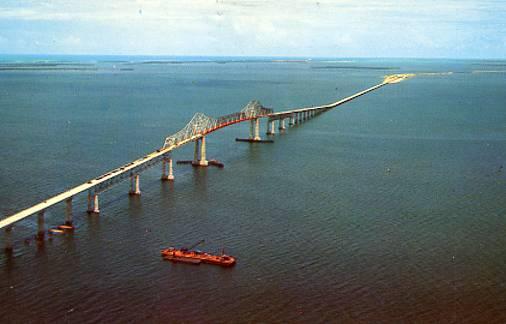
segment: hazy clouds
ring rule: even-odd
[[[391,0],[339,1],[228,1],[224,0],[206,1],[178,1],[156,0],[134,1],[105,0],[71,1],[66,0],[48,1],[7,1],[0,2],[0,53],[123,54],[196,55],[343,56],[436,57],[506,57],[506,6],[503,1],[395,1]]]

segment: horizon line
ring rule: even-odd
[[[506,60],[506,57],[488,57],[484,58],[476,57],[447,57],[443,56],[439,57],[407,56],[328,56],[316,55],[312,56],[276,55],[223,55],[201,54],[185,54],[181,55],[177,54],[88,54],[90,53],[84,54],[74,53],[70,54],[66,53],[0,53],[0,56],[78,56],[108,56],[139,57],[199,57],[203,58],[210,57],[217,58],[215,57],[232,58],[282,58],[305,59],[314,59],[312,58],[320,59],[324,58],[341,59],[347,59],[351,58],[358,59],[405,59],[428,60],[445,60],[443,59],[452,60]]]

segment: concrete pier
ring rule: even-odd
[[[98,214],[100,213],[99,204],[98,194],[96,193],[88,192],[88,205],[87,212],[90,214]]]
[[[289,120],[289,126],[293,126],[295,123],[295,119],[294,114],[291,114]]]
[[[136,174],[131,176],[131,185],[129,193],[131,195],[139,195],[141,194],[140,187],[140,178],[139,174]]]
[[[262,140],[261,139],[260,135],[260,120],[258,118],[251,121],[254,125],[254,133],[253,140],[258,141]],[[250,137],[251,139],[251,136]]]
[[[236,141],[240,142],[259,143],[273,143],[274,141],[269,139],[265,140],[262,140],[259,134],[260,132],[260,125],[259,120],[260,119],[256,118],[250,120],[250,131],[249,138],[246,139],[236,138]]]
[[[73,197],[69,197],[71,198],[66,199],[65,218],[65,225],[70,226],[72,226],[73,220],[73,208],[72,204],[73,200]]]
[[[45,221],[44,216],[45,212],[46,211],[42,210],[38,212],[37,217],[37,224],[38,226],[36,238],[40,241],[44,240],[45,234]]]
[[[199,159],[199,139],[197,138],[194,142],[194,156],[192,164],[194,165],[198,165]]]
[[[286,129],[285,124],[285,120],[286,119],[283,118],[279,119],[279,125],[278,129],[280,130],[284,130]]]
[[[194,152],[194,156],[192,161],[191,162],[192,166],[207,167],[209,163],[208,163],[206,155],[206,140],[204,136],[200,138],[195,140]],[[185,161],[178,161],[178,163],[183,162],[187,162]]]
[[[250,140],[253,140],[254,138],[254,132],[255,124],[255,120],[250,120],[249,137]]]
[[[12,234],[12,226],[6,226],[5,229],[4,241],[5,245],[4,249],[6,253],[12,253],[13,249]]]
[[[198,161],[198,166],[208,166],[208,162],[206,158],[206,139],[207,138],[203,137],[199,140],[201,141],[200,150],[200,158]]]
[[[173,169],[173,162],[171,157],[166,157],[168,158],[164,158],[162,162],[162,173],[161,180],[164,181],[172,181],[174,180]],[[168,166],[168,175],[166,171]]]
[[[266,133],[268,135],[274,135],[275,133],[275,120],[268,120],[267,124],[268,128],[267,126],[268,129]]]

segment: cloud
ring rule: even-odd
[[[45,39],[67,39],[65,52],[131,54],[164,54],[235,55],[388,56],[471,56],[484,53],[473,48],[487,48],[490,56],[506,55],[503,36],[506,32],[506,9],[501,1],[487,0],[482,1],[460,0],[405,0],[401,2],[392,0],[366,0],[268,1],[194,0],[190,1],[146,0],[127,1],[107,0],[70,1],[66,0],[40,1],[19,1],[7,0],[0,3],[0,30],[9,30],[9,39],[23,39],[24,47],[9,46],[0,41],[0,52],[19,50],[23,52],[31,51],[29,44],[40,43],[33,51],[59,52],[63,46],[60,42],[49,42]]]

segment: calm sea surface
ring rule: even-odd
[[[75,234],[48,239],[43,245],[22,242],[36,233],[36,216],[16,224],[13,231],[15,250],[12,258],[0,253],[0,323],[57,322],[89,322],[306,323],[403,323],[426,322],[457,323],[505,323],[506,311],[506,61],[320,59],[302,62],[274,62],[270,59],[238,58],[48,57],[0,56],[0,215],[5,216],[137,158],[162,146],[165,137],[181,129],[196,111],[215,117],[237,111],[254,99],[277,110],[331,102],[379,83],[385,74],[409,72],[426,73],[396,85],[389,85],[272,137],[275,144],[235,143],[234,138],[248,136],[248,123],[226,128],[207,137],[207,156],[224,162],[225,168],[194,169],[184,165],[175,165],[175,183],[160,183],[160,165],[141,174],[142,197],[128,197],[128,181],[100,195],[101,216],[88,216],[85,212],[85,193],[77,197],[74,204]],[[161,248],[188,245],[205,238],[202,250],[217,251],[223,247],[239,261],[231,270],[207,265],[174,264],[161,260]],[[64,204],[47,210],[47,227],[63,223]],[[192,144],[174,152],[174,159],[192,159]]]

